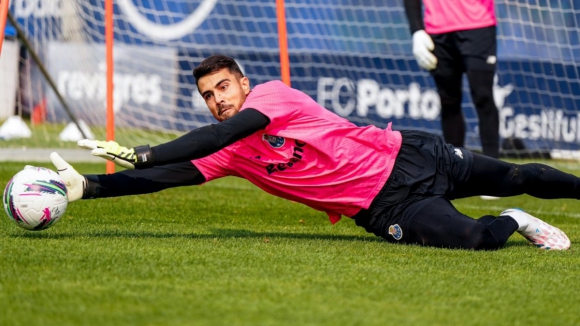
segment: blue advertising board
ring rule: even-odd
[[[413,59],[394,60],[381,58],[367,59],[370,67],[382,66],[387,68],[371,74],[355,67],[348,69],[320,63],[327,62],[354,62],[356,58],[312,54],[295,56],[291,54],[291,62],[301,63],[301,68],[293,69],[294,74],[310,78],[297,78],[292,81],[292,87],[302,90],[328,109],[360,125],[373,124],[384,127],[391,122],[395,128],[409,128],[431,130],[438,130],[440,123],[440,103],[431,78],[415,74],[418,69]],[[580,142],[580,114],[577,110],[580,104],[578,97],[580,93],[579,67],[575,65],[553,64],[530,60],[524,61],[499,61],[498,74],[494,87],[494,98],[500,114],[500,134],[502,138],[523,138],[529,147],[577,149]],[[263,54],[237,53],[233,54],[244,67],[246,74],[264,76],[264,80],[253,81],[257,83],[279,78],[277,70],[265,71],[262,66],[269,66]],[[191,57],[198,56],[193,65],[201,61],[205,54],[196,52],[189,55],[181,53],[179,58],[188,58],[179,65],[186,71],[180,75],[181,95],[196,94],[195,82],[190,72]],[[185,101],[177,102],[183,109],[181,118],[188,120],[198,120],[209,114],[202,100]],[[477,118],[472,110],[467,110],[468,129],[477,131]],[[472,132],[467,139],[469,147],[477,147],[479,140],[476,132]],[[546,74],[534,74],[533,79],[522,71],[548,71]],[[470,104],[470,94],[465,87],[464,104]],[[279,58],[273,54],[268,60],[274,64]]]
[[[156,130],[172,130],[171,120],[165,117],[176,114],[175,95],[175,74],[176,50],[171,48],[146,47],[148,51],[143,51],[142,46],[119,45],[115,49],[114,65],[122,68],[115,71],[113,80],[114,86],[114,102],[115,122],[117,126],[148,128]],[[105,125],[106,117],[106,69],[104,48],[84,44],[57,42],[48,42],[47,57],[49,64],[49,72],[53,77],[60,93],[66,100],[69,106],[77,118],[98,125]],[[47,98],[49,106],[53,108],[54,113],[48,116],[48,120],[61,121],[66,117],[64,109],[53,91],[49,89]]]
[[[406,17],[400,0],[335,0],[319,2],[286,1],[286,10],[292,86],[307,93],[325,107],[358,124],[374,124],[385,127],[391,121],[396,128],[416,128],[439,132],[440,105],[434,84],[428,73],[418,67],[411,53],[411,42]],[[536,3],[532,6],[527,0],[495,1],[498,20],[498,67],[494,95],[501,119],[500,134],[502,138],[522,138],[531,146],[550,148],[580,149],[580,88],[577,62],[580,57],[580,39],[576,8],[580,8],[580,0]],[[191,70],[206,56],[219,52],[235,57],[255,84],[280,78],[276,13],[274,0],[223,0],[159,1],[115,0],[114,4],[115,46],[162,47],[178,51],[175,64],[179,70],[173,77],[177,86],[176,108],[169,113],[175,118],[173,128],[185,130],[214,122],[197,93]],[[57,0],[14,0],[11,7],[30,34],[39,33],[34,27],[45,23],[52,28],[61,28],[64,2]],[[92,42],[103,43],[103,12],[104,0],[89,0],[77,9]],[[466,86],[463,101],[468,133],[467,146],[479,148],[477,117]]]

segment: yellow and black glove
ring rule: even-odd
[[[149,145],[139,146],[132,148],[121,147],[116,141],[103,141],[84,139],[77,142],[78,146],[83,148],[92,150],[92,155],[100,157],[113,162],[117,165],[129,169],[142,169],[152,167],[154,163],[150,147]]]

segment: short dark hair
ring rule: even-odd
[[[194,78],[196,79],[196,85],[200,78],[211,73],[215,72],[224,68],[228,68],[229,72],[233,74],[239,75],[240,78],[245,77],[237,63],[233,58],[223,55],[212,55],[203,60],[193,71]]]

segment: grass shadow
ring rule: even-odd
[[[210,229],[211,233],[160,233],[145,231],[144,232],[119,230],[110,230],[94,232],[80,233],[52,233],[30,232],[25,233],[11,234],[10,237],[14,238],[37,239],[46,240],[44,239],[105,238],[149,238],[166,239],[179,238],[202,239],[229,238],[284,238],[293,239],[316,240],[351,241],[376,242],[386,241],[380,238],[370,235],[366,236],[356,235],[343,235],[307,233],[279,232],[258,232],[241,229]]]
[[[282,238],[291,239],[301,239],[309,241],[319,240],[342,241],[365,242],[382,242],[389,243],[386,240],[371,234],[365,235],[339,235],[333,234],[311,233],[281,232],[259,232],[243,229],[231,229],[216,228],[208,230],[212,233],[166,233],[145,231],[113,230],[107,230],[94,232],[78,233],[54,233],[36,232],[16,233],[8,235],[13,238],[34,239],[44,240],[49,239],[57,240],[62,239],[107,238],[140,238],[173,239],[183,238],[196,239],[236,238],[245,239],[251,238],[262,239]],[[532,245],[526,241],[512,241],[507,242],[501,249],[511,248],[528,247]]]

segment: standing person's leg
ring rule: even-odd
[[[458,147],[463,147],[465,140],[465,123],[461,105],[462,101],[462,79],[464,67],[460,53],[456,47],[454,39],[454,33],[446,33],[444,34],[435,34],[431,36],[435,44],[435,48],[433,53],[438,59],[437,67],[431,73],[434,79],[440,99],[441,105],[441,125],[443,137],[446,142]]]
[[[475,70],[468,70],[467,75],[470,87],[471,97],[477,112],[479,124],[479,131],[482,147],[483,154],[495,158],[499,157],[500,140],[499,137],[499,113],[494,101],[493,94],[493,82],[495,71]]]
[[[461,107],[462,99],[462,72],[453,72],[449,75],[433,74],[434,79],[436,84],[441,103],[441,126],[443,136],[446,142],[458,147],[464,147],[466,130],[463,112]]]
[[[482,147],[483,154],[495,158],[499,157],[499,114],[493,98],[493,82],[497,64],[497,59],[496,55],[497,51],[496,28],[494,25],[488,27],[462,31],[455,33],[457,45],[465,64],[466,73],[469,83],[472,100],[478,115],[479,127],[479,131]]]

